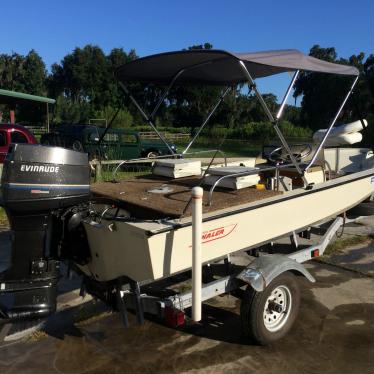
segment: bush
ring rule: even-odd
[[[63,96],[59,96],[57,99],[54,115],[54,123],[82,123],[86,122],[87,124],[89,118],[92,118],[93,114],[92,108],[89,104],[85,102],[79,103],[80,102],[75,102]]]
[[[113,122],[112,127],[119,128],[127,128],[133,125],[133,117],[130,112],[126,109],[121,109],[118,113],[116,117]],[[115,114],[116,113],[116,109],[109,106],[102,110],[96,111],[94,113],[94,118],[101,119],[106,119],[109,123]]]
[[[252,122],[230,129],[219,125],[213,126],[203,131],[201,135],[214,139],[220,139],[226,137],[229,139],[252,140],[267,142],[276,137],[275,131],[271,123],[266,121],[261,122]],[[282,121],[279,126],[284,136],[292,138],[310,138],[312,135],[312,131],[308,128],[298,127],[287,121]]]
[[[285,137],[290,137],[305,138],[309,138],[312,136],[313,132],[311,129],[303,127],[298,127],[287,121],[282,121],[280,124],[280,128]]]
[[[179,128],[164,126],[156,126],[157,130],[160,132],[179,133],[191,133],[191,129],[187,127],[177,127]],[[136,126],[132,127],[133,130],[141,132],[146,132],[153,131],[151,127],[148,125],[139,125],[141,126]]]

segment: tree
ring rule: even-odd
[[[119,86],[115,78],[116,71],[120,66],[138,58],[134,49],[131,49],[127,54],[123,48],[113,48],[109,54],[106,58],[107,59],[108,79],[108,91],[107,96],[109,97],[108,104],[113,107],[123,106],[125,102],[127,106],[130,104],[128,98],[124,98],[124,92]],[[138,92],[138,86],[130,85],[131,92],[135,91],[134,94]]]
[[[294,97],[302,96],[300,119],[301,124],[313,129],[326,128],[330,123],[336,113],[348,91],[352,83],[352,77],[340,76],[329,74],[320,74],[303,72],[300,76],[295,85]],[[335,48],[325,48],[315,45],[310,49],[310,55],[330,62],[353,65],[357,67],[361,74],[361,76],[355,90],[355,101],[351,98],[347,103],[339,118],[339,122],[344,122],[358,119],[359,115],[357,112],[355,102],[359,103],[365,113],[373,113],[373,99],[370,94],[372,85],[370,82],[372,76],[373,64],[370,57],[364,62],[365,55],[362,53],[352,56],[348,59],[338,58]]]
[[[11,90],[15,90],[22,91],[24,87],[22,83],[22,78],[24,66],[24,56],[16,53],[12,53],[12,55],[4,54],[0,54],[0,84],[3,89]]]
[[[44,96],[47,93],[46,88],[46,83],[47,73],[45,65],[42,59],[35,51],[36,50],[31,50],[25,57],[23,65],[23,77],[22,82],[24,87],[24,91],[31,94]]]
[[[95,108],[99,108],[103,105],[106,105],[110,101],[108,85],[109,77],[106,57],[103,52],[98,46],[87,45],[83,48],[75,48],[73,52],[65,56],[60,64],[54,64],[52,67],[52,76],[50,82],[50,90],[55,94],[62,94],[76,103],[90,102]]]
[[[11,55],[3,54],[0,55],[0,86],[5,89],[23,92],[36,95],[46,95],[46,82],[47,74],[44,62],[41,57],[37,54],[35,50],[32,50],[25,56],[15,53]]]
[[[15,53],[10,55],[4,54],[0,54],[0,88],[36,95],[40,95],[44,96],[46,93],[46,87],[47,73],[44,62],[34,49],[25,56]],[[37,123],[42,121],[45,114],[45,107],[39,104],[33,103],[25,103],[21,105],[13,105],[10,109],[16,109],[16,118],[18,122]]]
[[[171,91],[169,97],[169,106],[176,126],[188,126],[193,127],[200,126],[218,100],[222,90],[222,87],[205,86],[180,86],[176,85]],[[213,47],[209,42],[202,45],[195,45],[188,47],[188,50],[205,49],[212,49]]]
[[[56,119],[69,122],[78,117],[80,122],[87,122],[90,117],[101,111],[111,113],[113,108],[124,105],[124,93],[118,86],[114,76],[116,69],[121,65],[137,58],[135,51],[131,49],[128,54],[121,48],[113,48],[107,57],[98,46],[87,45],[82,48],[75,48],[73,52],[65,56],[59,64],[52,64],[52,73],[49,79],[49,91],[52,96],[57,97],[62,96],[65,100],[60,100],[57,105],[62,105],[62,110],[56,109]],[[82,108],[82,115],[77,117],[77,109]],[[71,114],[68,110],[69,105],[71,106]]]

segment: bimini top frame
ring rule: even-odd
[[[338,118],[358,79],[359,71],[355,67],[327,62],[304,54],[296,50],[282,50],[251,53],[236,53],[220,50],[189,50],[164,53],[149,56],[132,61],[118,68],[116,74],[121,86],[146,120],[160,138],[168,147],[171,154],[175,154],[166,141],[157,130],[153,122],[157,111],[171,89],[175,84],[182,85],[213,85],[226,86],[217,103],[202,124],[194,137],[182,153],[186,153],[225,97],[231,87],[247,82],[251,90],[253,90],[268,118],[272,123],[279,138],[291,161],[306,183],[304,172],[313,164],[317,157]],[[302,170],[294,156],[278,125],[286,102],[301,70],[306,71],[352,76],[354,80],[347,94],[308,165]],[[295,72],[275,117],[271,112],[257,88],[255,83],[255,79],[285,72],[291,72]],[[152,113],[148,116],[128,90],[126,84],[134,81],[167,85]]]

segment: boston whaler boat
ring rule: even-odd
[[[222,293],[233,292],[247,285],[247,291],[241,294],[243,331],[262,344],[279,339],[289,331],[297,315],[300,293],[294,275],[303,275],[311,281],[315,280],[301,263],[322,254],[328,243],[345,220],[340,215],[369,197],[374,193],[374,165],[367,160],[352,172],[344,172],[324,159],[325,144],[358,79],[358,70],[353,67],[325,62],[293,50],[285,50],[255,53],[234,53],[218,50],[192,50],[159,54],[135,60],[119,68],[117,74],[120,85],[163,142],[168,145],[153,123],[155,115],[173,85],[216,85],[224,87],[218,102],[184,151],[178,155],[170,148],[170,157],[153,159],[153,175],[93,184],[90,189],[87,155],[56,147],[13,145],[8,153],[2,178],[2,204],[6,209],[13,232],[11,267],[0,275],[0,294],[15,294],[13,306],[3,307],[0,316],[6,322],[27,318],[39,318],[55,311],[59,260],[68,260],[83,277],[82,288],[121,312],[127,326],[127,309],[134,309],[141,324],[145,312],[165,317],[170,324],[177,326],[184,322],[184,310],[193,305],[193,319],[200,320],[201,302]],[[231,88],[244,83],[248,83],[274,127],[281,144],[264,153],[264,160],[250,160],[244,165],[208,166],[202,173],[199,161],[187,158],[191,146]],[[308,144],[288,145],[278,125],[284,106],[301,71],[344,75],[353,82],[329,127],[321,133],[319,145]],[[276,115],[272,114],[258,90],[254,79],[285,72],[295,72]],[[285,254],[264,253],[258,250],[262,245],[288,235],[297,245],[297,235],[308,238],[312,229],[323,222],[331,222],[320,243]],[[151,115],[147,115],[127,88],[130,82],[144,82],[165,85],[165,90]],[[191,268],[193,275],[193,290],[162,297],[156,286],[160,280],[172,282],[176,275],[189,277]],[[230,254],[245,250],[248,254],[248,264],[242,267],[230,266]],[[124,161],[117,169],[133,163],[151,161],[141,159]],[[201,268],[204,274],[204,283],[201,282]]]

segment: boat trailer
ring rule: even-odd
[[[243,332],[262,344],[266,344],[273,340],[269,337],[253,336],[246,331],[247,316],[243,315],[243,306],[251,307],[253,295],[263,295],[268,288],[272,291],[272,285],[285,275],[292,276],[304,276],[309,282],[315,282],[314,278],[302,264],[305,262],[323,255],[327,247],[343,226],[356,220],[340,216],[332,220],[325,221],[308,228],[288,234],[291,243],[287,246],[293,250],[286,254],[276,252],[276,246],[273,241],[264,243],[259,247],[247,248],[243,251],[248,254],[249,263],[243,266],[235,264],[231,260],[235,255],[230,255],[224,258],[218,263],[211,263],[202,264],[194,260],[192,269],[157,281],[149,282],[138,282],[125,278],[118,280],[115,289],[115,297],[110,297],[109,289],[101,288],[102,292],[98,292],[98,283],[90,278],[84,277],[82,283],[81,294],[84,295],[86,291],[102,300],[107,300],[108,305],[119,312],[125,328],[129,326],[128,309],[135,313],[138,324],[143,324],[145,320],[145,315],[151,315],[160,320],[164,320],[167,325],[174,328],[200,321],[202,313],[201,308],[202,303],[217,296],[229,294],[242,299],[241,315]],[[282,305],[285,295],[281,295],[280,300],[274,300],[273,295],[267,296],[266,305],[260,310],[251,310],[251,313],[257,313],[266,314],[274,325],[274,317],[280,327],[289,311],[286,305]],[[306,247],[299,244],[299,238],[310,239],[311,233],[320,236],[319,242]],[[200,218],[199,205],[199,200],[193,199],[193,208],[194,232],[199,224],[195,218]],[[196,250],[199,251],[199,240],[193,240],[192,256],[196,259]],[[189,290],[182,292],[177,291],[178,285]],[[295,294],[289,297],[299,297]],[[195,234],[195,238],[202,237]],[[298,305],[298,300],[293,302]]]

